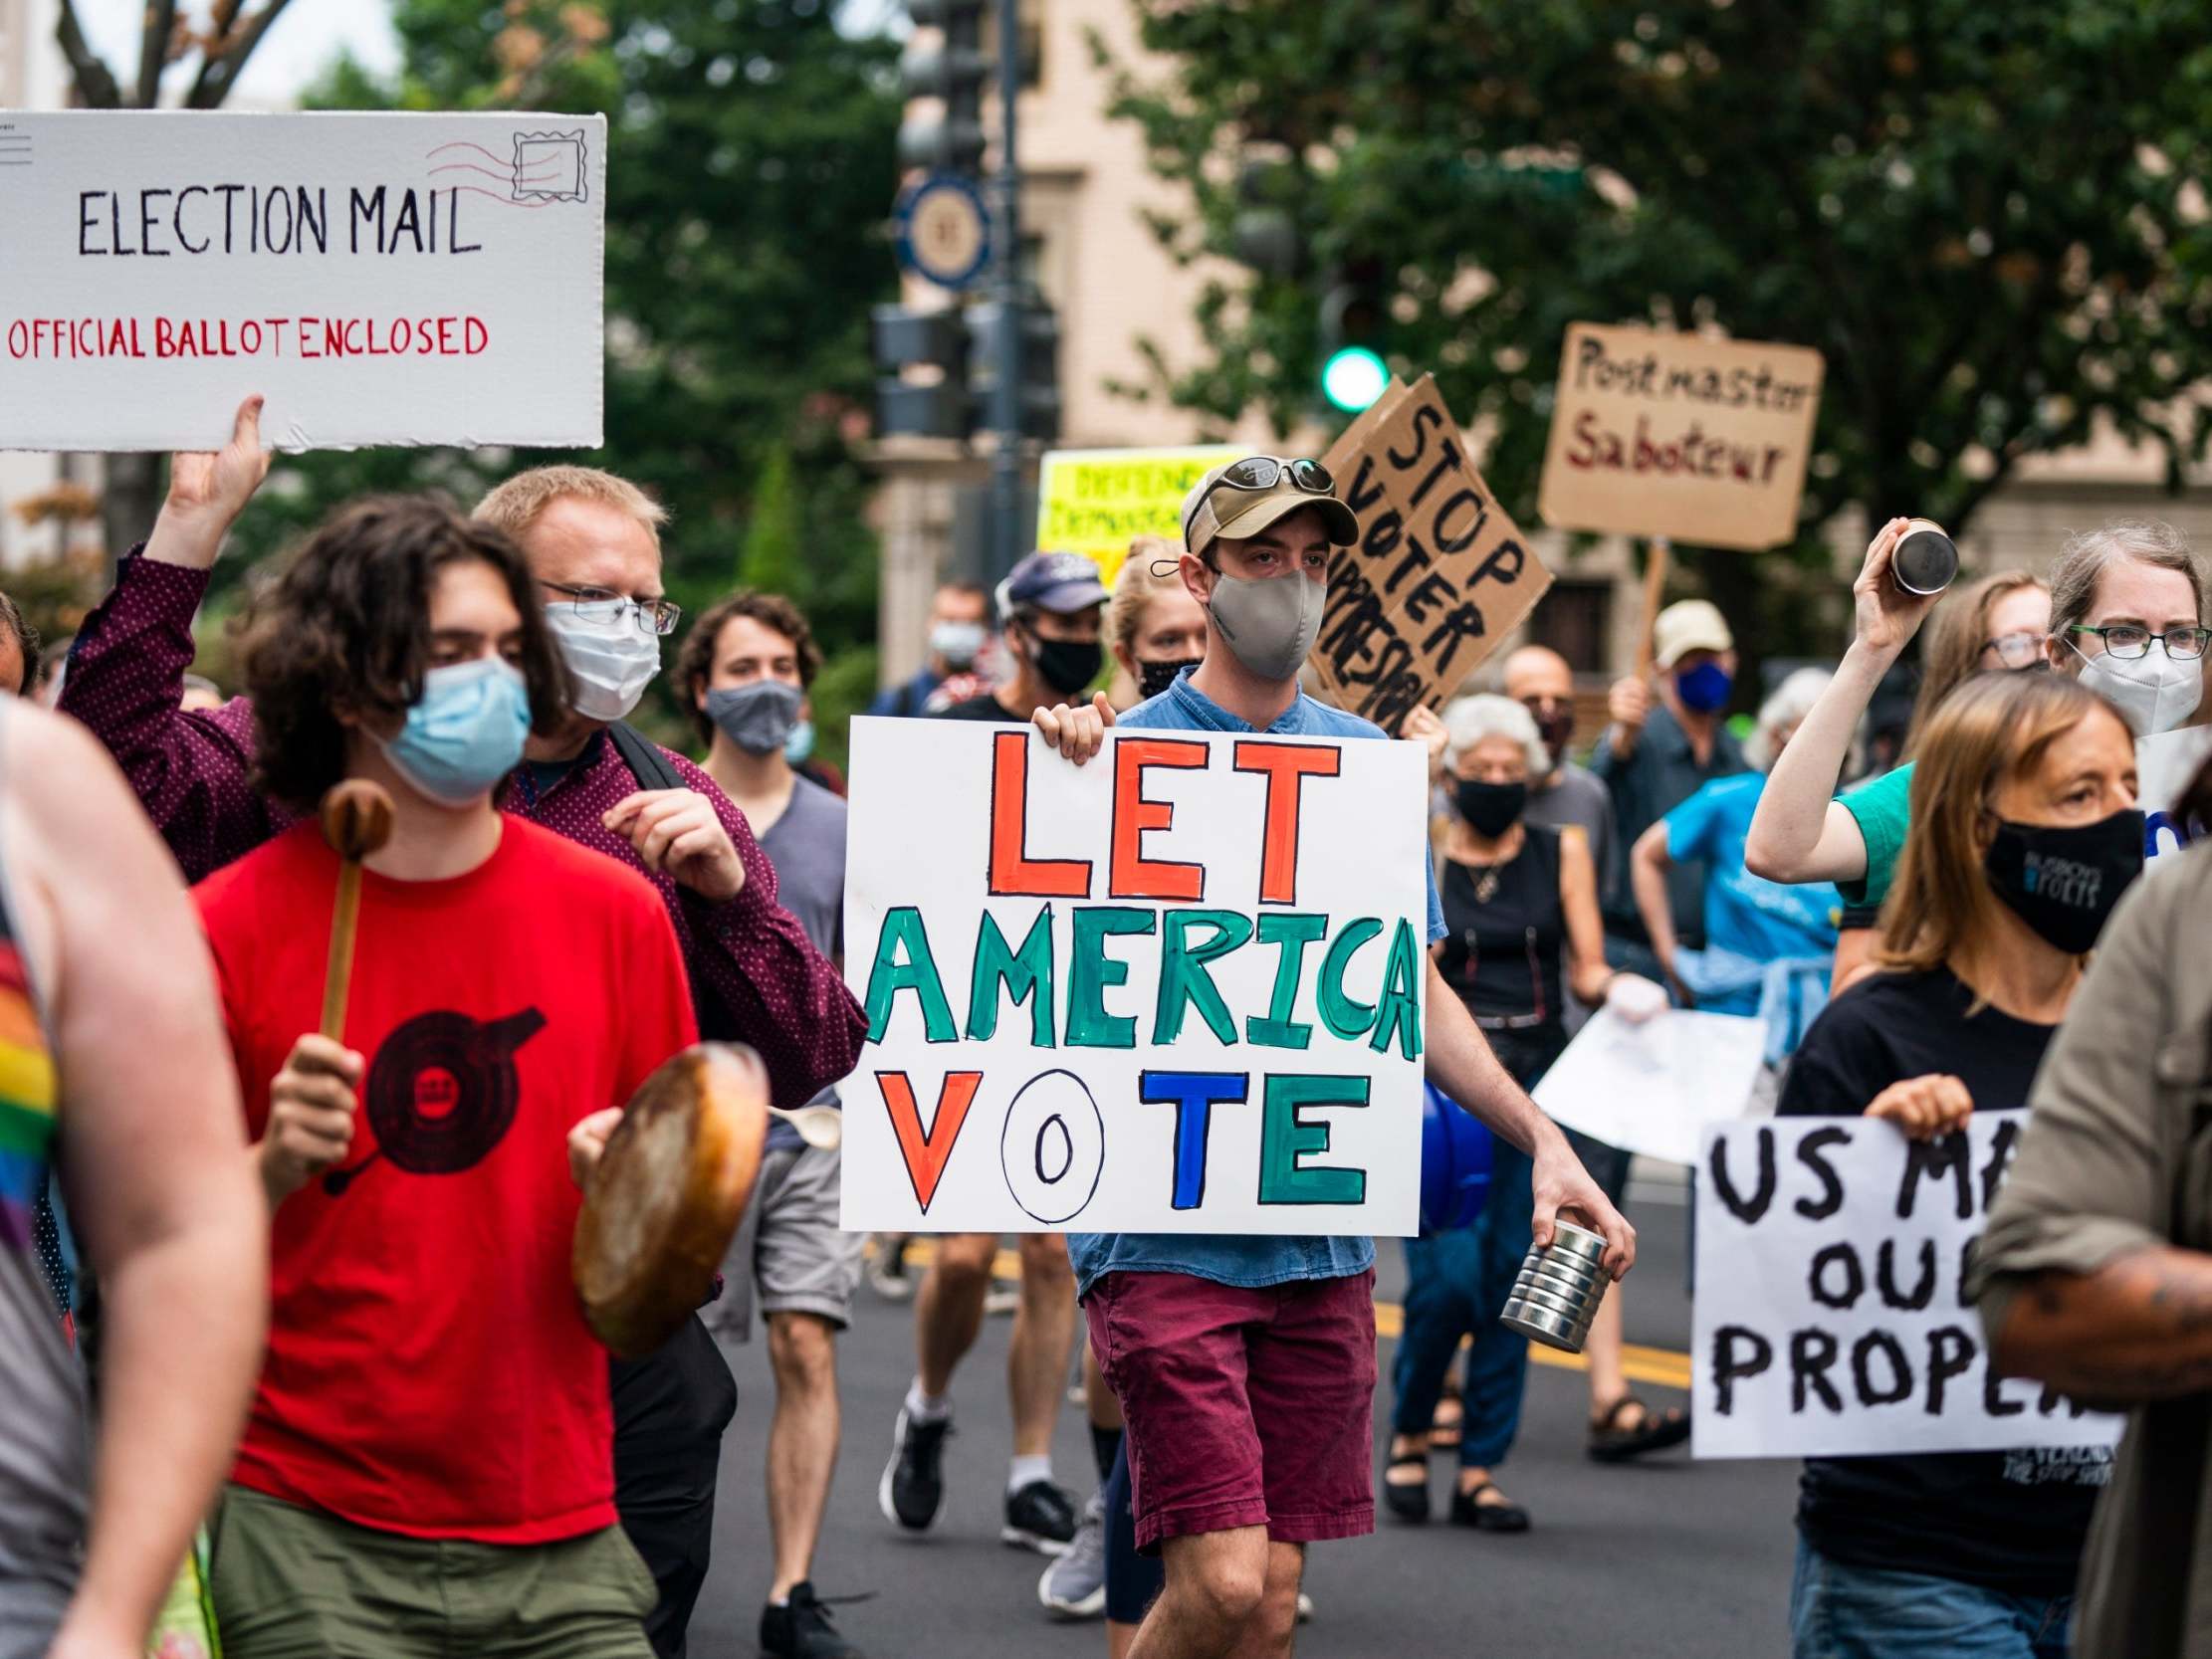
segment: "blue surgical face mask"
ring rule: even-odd
[[[784,753],[787,763],[795,766],[805,761],[812,754],[815,738],[814,725],[810,720],[800,720],[792,728],[784,746]]]
[[[392,766],[409,785],[431,800],[450,807],[466,807],[486,797],[521,760],[531,725],[529,694],[523,675],[506,660],[490,656],[431,670],[424,676],[423,691],[394,737],[376,739]]]
[[[1710,713],[1725,707],[1732,689],[1732,676],[1718,661],[1707,661],[1694,668],[1677,674],[1674,679],[1677,696],[1685,709],[1698,713]]]

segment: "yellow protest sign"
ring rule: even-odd
[[[1208,469],[1248,453],[1232,446],[1212,445],[1161,449],[1130,448],[1050,451],[1041,458],[1038,488],[1039,516],[1036,544],[1040,549],[1081,553],[1098,563],[1102,580],[1111,586],[1134,537],[1149,534],[1180,540],[1180,508],[1185,495]]]

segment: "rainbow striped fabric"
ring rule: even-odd
[[[18,948],[12,939],[0,937],[0,1247],[24,1250],[31,1247],[34,1204],[46,1185],[50,1149],[56,1127],[56,1075]]]

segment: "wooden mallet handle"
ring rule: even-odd
[[[337,784],[323,799],[319,820],[325,840],[341,860],[335,898],[320,1029],[323,1036],[341,1043],[357,924],[361,861],[384,846],[392,831],[393,806],[385,790],[371,781],[352,779]]]

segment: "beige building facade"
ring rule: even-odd
[[[1025,29],[1035,44],[1037,74],[1019,101],[1024,239],[1029,270],[1060,318],[1061,447],[1162,445],[1220,439],[1311,454],[1325,440],[1316,432],[1279,440],[1256,417],[1229,431],[1205,429],[1193,414],[1165,404],[1143,347],[1149,342],[1174,367],[1199,361],[1206,348],[1193,312],[1206,280],[1234,270],[1176,267],[1145,221],[1148,214],[1187,212],[1188,204],[1149,170],[1137,126],[1108,116],[1113,77],[1096,64],[1090,41],[1140,81],[1164,72],[1140,48],[1130,0],[1026,0]],[[2047,565],[2069,533],[2122,517],[2164,518],[2212,550],[2212,480],[2193,476],[2178,497],[2164,490],[2162,457],[2107,438],[2063,456],[2031,460],[1978,512],[1960,546],[1969,571]],[[984,480],[989,461],[957,448],[894,440],[883,445],[881,666],[887,684],[919,667],[927,605],[935,579],[954,559],[956,488]],[[1560,580],[1531,623],[1567,653],[1593,694],[1634,661],[1641,598],[1631,549],[1616,537],[1570,555],[1561,536],[1541,533],[1536,546]],[[1856,521],[1838,521],[1835,534],[1840,573],[1855,571],[1865,536]],[[910,280],[904,302],[919,307],[943,302],[941,291]],[[1134,386],[1153,390],[1149,402],[1129,394]],[[1848,626],[1840,594],[1836,626]]]
[[[55,522],[26,523],[17,506],[46,496],[67,477],[91,489],[98,489],[98,458],[68,458],[42,453],[0,451],[0,568],[13,568],[57,556],[70,547],[98,543],[97,526],[79,526],[74,532]],[[59,9],[56,0],[0,0],[0,111],[66,108],[70,101],[69,69],[54,38]]]

